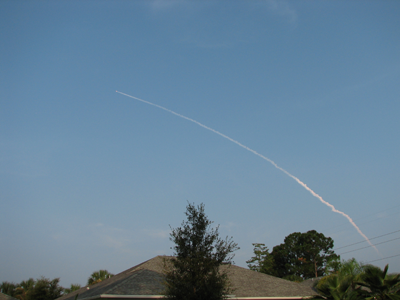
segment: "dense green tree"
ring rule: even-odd
[[[15,293],[15,289],[16,289],[18,285],[14,283],[6,281],[3,281],[0,286],[0,291],[4,294],[8,295],[12,297],[14,297]]]
[[[327,260],[325,271],[326,274],[333,274],[338,272],[341,265],[341,261],[339,256],[335,256],[337,257],[332,257]]]
[[[105,279],[110,278],[115,275],[110,273],[106,270],[99,270],[94,272],[93,272],[89,278],[88,277],[87,285],[92,285],[96,283],[100,282]]]
[[[65,294],[68,294],[81,288],[81,285],[79,284],[71,284],[70,288],[64,288],[63,294],[64,293]]]
[[[311,230],[305,233],[296,232],[291,234],[286,237],[283,243],[274,247],[272,253],[271,253],[274,259],[274,266],[278,277],[285,277],[291,275],[296,275],[301,277],[304,279],[326,275],[326,266],[328,261],[338,257],[332,249],[334,245],[333,241],[330,237],[326,237],[322,234],[314,230]]]
[[[204,204],[197,206],[188,203],[186,210],[187,221],[182,222],[181,227],[173,229],[170,238],[175,244],[173,248],[175,257],[166,262],[164,271],[165,275],[165,297],[170,299],[181,300],[220,300],[226,298],[230,290],[229,283],[226,271],[221,270],[220,266],[223,264],[232,264],[233,252],[238,249],[237,244],[233,242],[231,238],[222,239],[219,237],[218,226],[214,229],[209,227],[213,222],[208,219],[204,211]]]
[[[362,290],[364,292],[366,300],[400,300],[400,274],[387,274],[388,270],[388,265],[385,266],[384,270],[383,270],[376,266],[368,265],[363,268],[363,272],[360,277],[361,281],[357,282],[358,285],[367,288]]]
[[[25,300],[28,298],[29,294],[29,292],[34,288],[36,281],[32,278],[27,279],[29,280],[21,281],[18,285],[15,290],[15,294],[14,297],[21,300]]]
[[[61,296],[64,289],[59,284],[59,277],[52,280],[42,277],[39,279],[35,280],[31,278],[18,284],[3,282],[1,285],[2,292],[15,298],[21,300],[53,300]]]
[[[56,278],[52,280],[49,279],[44,277],[42,277],[36,281],[34,285],[27,293],[27,300],[53,300],[57,298],[61,297],[62,293],[64,289],[59,284],[59,278]]]
[[[254,256],[249,260],[245,262],[248,264],[249,269],[263,273],[271,275],[276,275],[276,272],[274,266],[274,259],[272,255],[269,251],[265,244],[259,243],[253,243],[254,249],[253,248]]]

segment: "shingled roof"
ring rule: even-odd
[[[17,300],[17,299],[10,296],[2,293],[0,291],[0,300]]]
[[[162,272],[164,260],[171,258],[167,256],[158,256],[133,267],[99,283],[85,287],[57,299],[60,300],[74,300],[77,294],[79,300],[91,300],[105,298],[144,299],[155,298],[162,298],[164,289]],[[317,294],[310,287],[247,269],[232,265],[223,265],[221,268],[227,270],[233,292],[232,298],[249,298],[266,299],[270,298],[287,299],[300,299]]]

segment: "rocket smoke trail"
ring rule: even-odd
[[[194,123],[206,129],[215,133],[249,151],[267,161],[275,167],[293,179],[318,199],[324,204],[331,208],[333,212],[340,214],[345,217],[363,238],[379,253],[377,249],[370,241],[367,237],[359,228],[352,219],[352,218],[343,212],[336,209],[333,205],[326,201],[320,196],[316,193],[303,182],[299,179],[284,169],[278,166],[275,162],[252,149],[229,137],[216,130],[213,129],[197,121],[177,113],[164,107],[136,97],[117,91],[115,92],[137,100],[156,107],[182,118]]]

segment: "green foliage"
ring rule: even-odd
[[[274,267],[274,259],[265,244],[259,243],[253,243],[254,249],[253,248],[254,256],[249,260],[245,262],[248,264],[249,269],[263,273],[271,275],[276,275],[276,273]]]
[[[357,262],[355,258],[341,261],[335,260],[335,270],[330,269],[331,275],[337,275],[339,281],[343,281],[350,282],[353,290],[356,288],[356,281],[360,280],[361,275],[364,267],[362,263]],[[316,286],[317,290],[330,276],[326,276],[321,278]],[[328,262],[329,267],[330,262]]]
[[[12,297],[14,297],[15,294],[15,290],[18,285],[14,283],[6,281],[3,281],[0,286],[0,291],[4,294],[8,295]]]
[[[16,287],[14,297],[21,300],[25,300],[29,298],[27,297],[34,287],[36,282],[34,282],[36,281],[32,278],[27,279],[29,280],[23,281]]]
[[[364,270],[365,266],[361,263],[359,263],[355,258],[351,258],[353,259],[344,260],[339,264],[338,273],[340,273],[342,277],[343,276],[350,276],[353,278],[355,278],[364,272]]]
[[[234,256],[233,252],[238,249],[237,244],[232,241],[232,238],[220,239],[218,231],[219,227],[213,229],[209,227],[213,222],[208,219],[204,212],[204,204],[197,206],[188,203],[186,210],[187,221],[182,223],[181,227],[172,229],[170,240],[174,242],[175,246],[173,247],[175,258],[166,261],[164,268],[165,280],[165,297],[170,299],[183,300],[220,300],[226,298],[230,291],[229,283],[226,271],[221,270],[220,265],[225,264],[230,265]]]
[[[13,297],[20,300],[53,300],[60,297],[64,289],[59,285],[59,277],[52,280],[42,277],[36,281],[32,278],[17,284],[6,282],[1,283],[1,289],[3,293]]]
[[[65,288],[63,292],[64,294],[68,294],[81,288],[81,285],[79,284],[71,284],[70,288]]]
[[[332,249],[334,245],[333,240],[329,237],[325,237],[322,233],[312,230],[305,233],[296,232],[287,236],[282,244],[278,245],[273,248],[272,254],[274,261],[274,267],[278,277],[282,278],[289,275],[295,275],[303,278],[304,279],[322,276],[327,273],[326,266],[328,262],[338,257]]]
[[[359,300],[364,299],[361,293],[357,290],[352,289],[351,279],[350,281],[349,278],[342,278],[337,274],[331,274],[321,279],[317,286],[317,290],[320,295],[312,298],[315,299],[338,300]]]
[[[300,281],[309,278],[322,276],[330,272],[328,271],[338,269],[338,261],[339,257],[333,252],[333,241],[330,237],[326,237],[321,233],[312,230],[305,233],[296,232],[291,234],[286,237],[283,243],[274,247],[272,252],[270,253],[265,245],[257,243],[253,245],[255,254],[247,263],[250,269],[271,275],[294,281]]]
[[[370,265],[365,266],[359,263],[354,258],[346,261],[341,261],[338,271],[322,278],[315,287],[321,296],[315,298],[320,299],[322,298],[330,300],[357,300],[361,299],[370,300],[400,300],[400,274],[387,274],[388,270],[388,264],[383,271],[378,267]]]
[[[340,257],[338,256],[334,257],[332,257],[327,260],[326,267],[326,274],[333,274],[338,272],[341,265]]]
[[[93,272],[89,278],[88,277],[87,285],[92,285],[102,281],[108,278],[110,278],[115,275],[110,273],[106,270],[100,270]]]
[[[365,293],[365,299],[370,300],[370,299],[381,300],[400,300],[400,274],[387,274],[388,270],[388,265],[385,266],[384,270],[372,265],[366,265],[363,272],[360,277],[361,281],[357,282],[357,284],[366,288]]]
[[[34,285],[29,291],[27,295],[27,300],[53,300],[57,298],[61,297],[62,293],[64,289],[60,286],[59,285],[59,278],[56,278],[52,280],[42,277],[36,281]]]

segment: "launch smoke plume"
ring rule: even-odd
[[[267,161],[275,167],[293,179],[304,188],[308,191],[315,197],[321,201],[324,204],[331,208],[333,212],[340,214],[345,217],[363,238],[379,253],[377,249],[370,241],[367,237],[359,228],[352,219],[348,215],[341,211],[336,209],[333,205],[326,201],[319,195],[316,193],[303,182],[295,176],[290,173],[284,169],[278,166],[275,162],[252,149],[229,137],[216,130],[213,129],[197,121],[177,113],[164,107],[136,97],[117,91],[115,92],[137,100],[156,107],[182,118],[194,123],[206,129],[215,133],[249,151]]]

